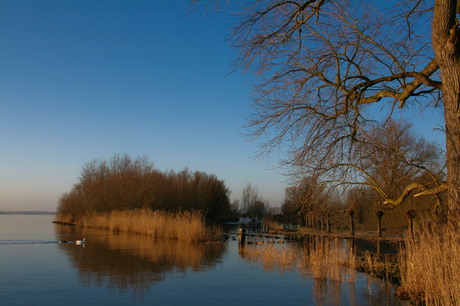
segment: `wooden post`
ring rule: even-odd
[[[355,248],[354,242],[354,238],[350,239],[347,240],[349,241],[347,241],[349,245],[351,255],[352,254],[354,254]]]
[[[245,243],[245,229],[239,229],[239,233],[238,242],[240,245],[244,245]]]
[[[413,220],[416,216],[416,211],[412,209],[406,211],[406,218],[408,219],[409,227],[409,231],[410,237],[412,240],[414,236],[413,227]]]
[[[354,236],[354,217],[353,219],[354,214],[354,210],[349,210],[348,213],[350,217],[351,224],[350,233],[351,236]]]
[[[378,237],[382,237],[381,230],[381,219],[384,213],[382,212],[384,211],[374,210],[374,214],[378,217],[378,222],[377,235]]]

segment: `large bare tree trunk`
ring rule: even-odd
[[[459,53],[460,35],[457,35],[458,24],[456,22],[456,16],[457,0],[436,0],[435,2],[432,33],[433,37],[433,46],[437,62],[440,67],[442,79],[442,91],[445,115],[446,135],[447,168],[448,176],[448,199],[449,215],[455,214],[459,208],[460,190],[459,186],[460,180],[460,111],[459,107],[460,83],[460,72]]]

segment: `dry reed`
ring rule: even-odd
[[[74,224],[76,221],[74,217],[69,214],[58,213],[56,216],[55,221],[56,222],[63,224]]]
[[[257,263],[261,264],[265,272],[278,271],[282,274],[288,272],[292,272],[297,263],[298,257],[298,251],[293,248],[290,248],[284,245],[282,247],[271,244],[266,246],[255,246],[249,247],[245,250],[245,254],[246,258],[253,261],[253,263]]]
[[[355,273],[356,260],[355,256],[352,256],[348,250],[340,244],[340,240],[336,239],[327,243],[323,246],[313,247],[313,245],[303,251],[302,261],[299,264],[299,269],[305,273],[309,274],[314,279],[327,279],[331,281],[339,281],[339,282],[347,280],[354,281],[356,272]]]
[[[265,220],[264,223],[267,228],[274,230],[281,230],[283,229],[283,225],[282,223],[278,223],[274,221],[269,220]]]
[[[400,262],[401,270],[401,286],[398,291],[401,296],[414,299],[421,300],[427,305],[460,305],[460,243],[459,218],[454,221],[450,220],[449,224],[443,224],[425,223],[414,228],[414,238],[407,237],[405,252],[402,253]]]
[[[114,231],[129,232],[148,235],[156,238],[175,239],[187,241],[203,241],[216,240],[216,232],[205,226],[204,218],[202,212],[198,211],[191,212],[187,211],[173,213],[164,211],[153,211],[149,209],[137,209],[133,210],[118,210],[107,213],[88,213],[79,220],[77,224],[84,227],[88,227],[106,229]]]
[[[261,264],[265,271],[272,271],[277,270],[281,273],[290,272],[297,266],[300,272],[308,275],[315,280],[322,280],[342,282],[354,282],[356,277],[356,271],[360,271],[365,272],[373,276],[390,279],[399,272],[397,265],[393,262],[382,260],[377,256],[373,256],[367,252],[363,257],[356,256],[351,250],[350,246],[344,246],[341,239],[333,239],[329,241],[323,240],[310,244],[305,248],[301,252],[299,248],[291,247],[282,247],[271,244],[264,246],[252,246],[245,249],[245,257],[254,263]]]

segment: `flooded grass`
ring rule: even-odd
[[[299,257],[298,254],[298,250],[287,245],[279,246],[272,244],[267,244],[266,246],[260,247],[253,245],[249,246],[245,248],[245,257],[250,260],[254,263],[259,264],[263,267],[264,271],[269,272],[277,271],[283,274],[294,271]]]
[[[331,239],[327,240],[322,237],[310,237],[310,241],[307,245],[293,244],[262,244],[258,245],[252,244],[244,247],[243,257],[255,264],[260,265],[266,273],[277,271],[282,275],[296,270],[307,279],[314,279],[314,285],[313,290],[317,305],[341,305],[344,300],[348,298],[350,305],[358,305],[357,298],[356,282],[358,278],[358,271],[373,271],[374,275],[381,274],[386,275],[392,265],[383,263],[369,253],[362,257],[355,254],[352,247],[344,244],[344,239]],[[394,290],[390,282],[382,282],[382,290],[388,295]],[[369,290],[370,290],[373,277],[369,277]]]
[[[413,237],[407,236],[400,244],[399,254],[381,254],[379,245],[383,241],[377,240],[377,252],[373,253],[368,251],[358,253],[352,239],[345,240],[326,236],[310,236],[303,245],[299,244],[275,245],[256,245],[246,246],[245,257],[255,263],[259,263],[267,272],[277,270],[281,272],[292,271],[297,267],[300,273],[317,281],[318,291],[323,291],[324,286],[336,286],[340,284],[353,284],[358,272],[364,272],[371,276],[385,280],[387,284],[400,285],[396,293],[399,298],[415,305],[460,305],[460,222],[451,220],[447,223],[425,222],[415,227]]]
[[[324,279],[341,282],[350,280],[354,281],[356,272],[352,269],[348,269],[347,267],[354,268],[356,261],[353,255],[352,257],[349,250],[340,244],[338,239],[333,239],[332,241],[328,242],[324,246],[311,249],[307,249],[304,253],[304,259],[303,264],[299,267],[304,269],[313,279]]]

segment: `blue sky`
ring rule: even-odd
[[[231,62],[236,54],[225,39],[233,19],[228,6],[221,11],[203,15],[203,9],[187,16],[188,1],[28,1],[0,1],[0,136],[2,147],[0,158],[0,210],[41,210],[54,211],[59,197],[76,183],[82,166],[93,159],[107,160],[117,154],[128,154],[132,157],[145,156],[159,169],[180,171],[185,167],[214,174],[225,182],[232,192],[231,199],[240,198],[244,187],[249,183],[258,187],[259,195],[270,202],[271,206],[280,206],[284,197],[285,178],[276,170],[277,156],[260,161],[254,160],[258,143],[249,143],[243,138],[245,118],[249,113],[250,77],[238,72],[229,75]],[[432,135],[432,126],[423,124],[424,133]]]
[[[204,15],[202,10],[186,16],[189,1],[0,1],[0,100],[0,136],[2,143],[0,158],[0,210],[55,210],[59,196],[70,190],[77,181],[83,164],[94,159],[106,160],[117,154],[128,154],[132,157],[145,156],[159,169],[181,171],[184,167],[217,175],[232,190],[231,199],[240,198],[244,187],[249,183],[258,187],[260,196],[269,201],[272,206],[279,206],[284,198],[285,177],[272,169],[277,160],[254,161],[256,143],[248,143],[243,136],[244,116],[249,113],[248,77],[240,73],[228,74],[234,54],[225,38],[232,18],[230,13],[223,11]]]

